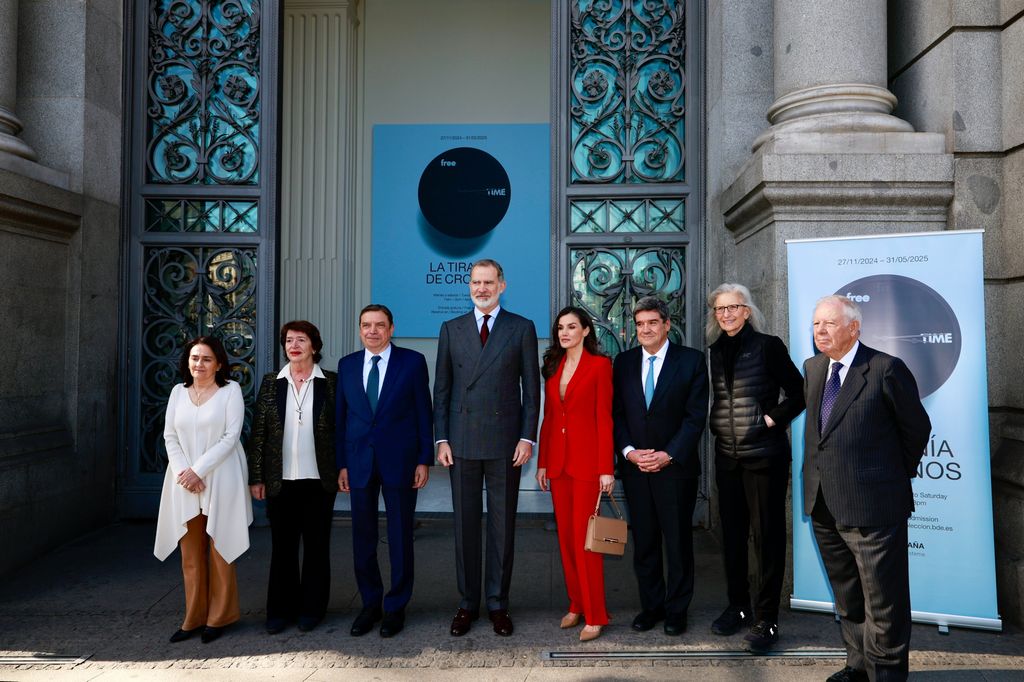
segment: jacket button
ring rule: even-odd
[[[561,431],[563,434],[566,433],[566,429],[563,427],[561,430]]]

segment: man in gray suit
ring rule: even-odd
[[[455,521],[457,582],[462,599],[449,631],[456,637],[465,634],[479,615],[480,601],[484,599],[496,634],[510,636],[514,628],[507,608],[513,561],[515,524],[521,469],[532,454],[539,417],[540,388],[536,330],[532,321],[500,308],[499,300],[506,287],[502,267],[495,261],[486,259],[475,262],[471,270],[470,294],[475,310],[443,323],[439,333],[434,390],[434,427],[439,463],[449,468]],[[482,489],[486,481],[488,516],[484,580],[481,585],[481,541]]]
[[[907,680],[911,617],[907,546],[908,519],[914,508],[911,482],[930,435],[931,425],[913,376],[902,360],[859,343],[862,315],[857,305],[843,296],[828,296],[818,301],[813,320],[815,345],[822,352],[804,363],[806,404],[805,451],[803,466],[804,509],[810,511],[814,533],[832,587],[847,655],[847,666],[827,679],[832,682]]]

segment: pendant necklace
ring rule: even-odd
[[[289,384],[297,405],[296,411],[298,415],[298,424],[303,425],[303,406],[308,393],[308,385],[306,386],[307,390],[301,392],[301,400],[300,397],[300,391],[295,388],[293,384]]]

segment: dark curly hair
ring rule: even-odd
[[[591,317],[584,309],[573,306],[567,306],[558,312],[552,327],[550,339],[551,343],[544,353],[542,367],[542,376],[546,379],[554,376],[566,352],[561,346],[558,340],[558,326],[561,319],[565,316],[570,314],[576,317],[584,329],[589,330],[588,334],[583,337],[583,347],[586,352],[596,356],[604,356],[598,345],[596,331]]]
[[[282,350],[286,351],[286,347],[287,332],[292,331],[305,334],[310,339],[312,350],[314,351],[312,359],[314,363],[319,363],[322,358],[321,351],[324,345],[318,328],[313,324],[304,320],[297,320],[286,323],[282,327],[280,333],[280,343]]]
[[[215,381],[219,387],[225,386],[230,379],[229,372],[229,360],[223,345],[220,340],[212,336],[201,336],[186,342],[179,364],[179,370],[184,384],[187,388],[192,385],[194,380],[189,369],[189,358],[192,348],[197,345],[204,345],[210,348],[220,366],[215,374]]]

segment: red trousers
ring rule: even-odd
[[[607,625],[609,620],[606,608],[602,554],[586,551],[584,547],[588,522],[598,498],[600,488],[597,480],[589,481],[577,480],[565,475],[550,481],[551,492],[557,525],[562,564],[570,604],[569,611],[583,614],[586,625]]]

